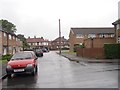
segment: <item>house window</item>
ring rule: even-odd
[[[13,39],[15,39],[15,36],[13,36]]]
[[[9,35],[9,39],[12,39],[12,37],[13,36]]]
[[[107,34],[102,35],[105,37],[109,37],[109,35]]]
[[[40,43],[39,41],[39,45],[42,45],[41,41]]]
[[[95,38],[97,36],[94,34],[88,34],[88,38]]]
[[[34,44],[37,45],[37,43]]]
[[[7,36],[5,32],[4,35],[5,38]]]
[[[76,38],[84,38],[84,35],[82,34],[78,34],[77,33]]]
[[[47,41],[46,44],[47,45],[48,45]]]
[[[110,37],[114,37],[116,35],[112,34],[111,33]]]
[[[99,37],[101,38],[108,37],[108,35],[106,34],[100,34]]]
[[[12,50],[12,46],[9,46],[9,50]]]
[[[17,42],[17,37],[16,40]]]

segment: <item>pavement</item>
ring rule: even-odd
[[[6,69],[7,63],[3,63],[5,64],[0,64],[0,80],[4,79],[6,76]]]
[[[85,58],[76,56],[76,54],[68,54],[63,52],[59,55],[61,55],[66,58],[67,58],[71,61],[81,62],[94,63],[118,63],[119,61],[119,59],[99,59],[89,58]],[[59,54],[58,51],[57,54]]]

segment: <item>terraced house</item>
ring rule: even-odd
[[[112,27],[92,27],[94,28],[90,27],[92,28],[71,28],[69,35],[69,41],[70,47],[70,51],[73,51],[74,50],[74,46],[78,45],[82,44],[80,45],[84,44],[85,48],[101,48],[103,47],[105,43],[115,43],[115,29]]]
[[[49,40],[45,39],[42,37],[38,38],[40,37],[33,36],[35,37],[33,38],[28,37],[26,40],[30,47],[30,49],[39,48],[43,48],[44,47],[49,48]]]
[[[21,42],[19,38],[18,40],[18,37],[14,34],[8,33],[2,30],[2,28],[0,25],[0,53],[1,55],[10,54],[14,54],[14,53],[19,51],[22,50],[22,42]]]

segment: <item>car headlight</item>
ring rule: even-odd
[[[9,65],[7,65],[7,68],[11,68],[11,66]]]
[[[33,65],[32,64],[28,64],[27,67],[32,67]]]

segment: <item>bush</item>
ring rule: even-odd
[[[104,48],[105,56],[107,59],[120,59],[120,54],[119,56],[120,52],[120,44],[104,44]]]
[[[77,48],[85,48],[83,44],[82,45],[76,44],[74,46],[74,52],[76,52]]]
[[[7,55],[2,55],[2,60],[7,60],[11,59],[12,55],[10,54],[5,54]]]

